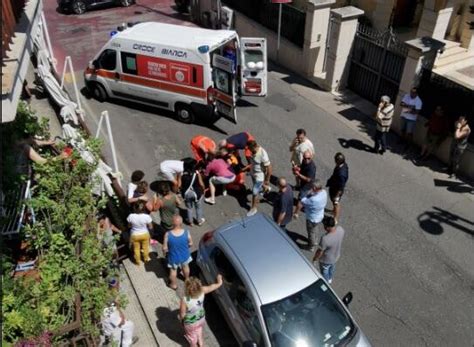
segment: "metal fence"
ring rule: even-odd
[[[349,88],[358,94],[374,103],[378,103],[382,95],[389,95],[394,101],[398,93],[400,81],[402,76],[408,49],[404,43],[399,41],[391,29],[381,32],[369,27],[359,24],[353,46],[348,84]]]
[[[442,76],[435,73],[429,69],[423,69],[418,88],[419,95],[423,103],[423,107],[421,113],[425,118],[430,118],[434,110],[437,106],[441,106],[447,115],[453,123],[461,115],[467,116],[472,127],[474,120],[474,91]],[[474,136],[470,136],[469,143],[474,144]]]
[[[231,8],[243,14],[269,29],[277,33],[278,23],[278,9],[279,5],[271,3],[269,0],[223,0],[222,2]],[[281,35],[299,47],[303,47],[304,39],[305,22],[306,16],[305,12],[298,9],[290,5],[283,4],[282,11],[282,16]]]

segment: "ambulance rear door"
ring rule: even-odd
[[[236,103],[236,99],[234,61],[219,54],[212,54],[212,75],[214,87],[213,91],[213,95],[216,105],[216,110],[219,115],[237,124]]]
[[[256,96],[266,96],[267,92],[267,57],[266,38],[240,38],[240,56],[241,60],[240,73],[240,89],[241,95]]]

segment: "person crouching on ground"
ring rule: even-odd
[[[177,290],[177,273],[178,267],[182,269],[185,280],[189,278],[190,271],[189,264],[192,260],[190,249],[192,247],[193,243],[189,230],[182,228],[183,221],[181,216],[175,215],[173,218],[173,223],[174,227],[165,234],[163,244],[163,253],[167,256],[168,267],[170,270],[168,286],[173,290]]]
[[[218,274],[216,283],[208,286],[203,286],[200,280],[194,277],[191,277],[185,281],[185,296],[181,299],[179,316],[183,324],[186,339],[189,343],[191,347],[204,346],[203,331],[205,320],[204,299],[205,295],[214,291],[221,287],[223,283],[222,276]]]

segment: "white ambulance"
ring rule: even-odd
[[[145,22],[121,27],[90,63],[84,74],[86,86],[94,97],[100,101],[110,98],[124,99],[152,106],[156,106],[174,111],[181,122],[192,123],[197,116],[208,117],[214,122],[221,116],[237,123],[236,102],[239,95],[265,96],[267,92],[267,63],[266,42],[265,38],[239,38],[235,31],[227,30],[214,30],[152,22]]]

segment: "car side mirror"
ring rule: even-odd
[[[353,298],[353,296],[352,292],[348,292],[342,299],[342,301],[345,305],[346,306],[348,307],[351,302]]]
[[[99,68],[99,64],[97,60],[92,60],[94,61],[90,61],[89,64],[89,68],[93,69],[97,69]]]
[[[258,347],[257,343],[256,343],[253,341],[246,341],[243,343],[243,347]]]

